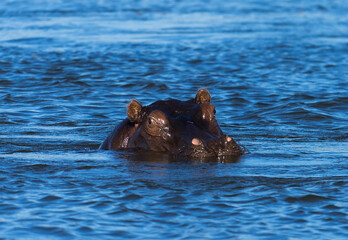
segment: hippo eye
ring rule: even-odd
[[[164,113],[158,110],[156,110],[150,113],[146,122],[145,130],[149,135],[154,136],[162,136],[168,127],[169,123],[167,118]]]

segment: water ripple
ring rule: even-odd
[[[10,239],[27,238],[33,239],[50,238],[131,238],[268,239],[291,238],[344,239],[347,235],[347,136],[347,57],[348,7],[341,1],[268,1],[260,2],[249,0],[241,2],[229,1],[130,1],[17,1],[5,0],[0,2],[0,164],[0,238]],[[170,98],[186,100],[193,97],[199,87],[208,87],[217,111],[216,116],[223,130],[247,148],[249,153],[238,159],[192,161],[162,154],[117,151],[113,152],[97,151],[99,145],[116,124],[126,117],[126,109],[129,101],[137,98],[144,106],[157,100]]]

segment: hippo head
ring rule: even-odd
[[[142,106],[138,101],[134,100],[129,103],[127,110],[127,117],[104,142],[100,148],[104,149],[129,148],[135,148],[178,155],[183,155],[192,158],[218,157],[223,156],[242,155],[243,149],[231,138],[223,133],[215,117],[215,106],[211,105],[211,97],[209,93],[206,89],[199,89],[194,99],[186,101],[181,101],[173,99],[162,101],[157,101],[147,106]]]

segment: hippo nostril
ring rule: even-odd
[[[201,140],[197,138],[193,138],[192,140],[192,144],[198,146],[198,145],[202,145],[202,141]]]

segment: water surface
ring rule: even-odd
[[[210,1],[68,1],[52,0],[17,1],[3,0],[0,6],[0,238],[9,239],[109,239],[113,238],[160,239],[170,238],[179,239],[344,239],[348,234],[348,201],[347,197],[348,157],[348,81],[348,4],[344,1],[257,1],[247,0],[242,2]],[[211,93],[221,128],[251,151],[237,162],[205,161],[181,161],[165,155],[155,154],[140,155],[130,152],[96,151],[100,144],[117,123],[124,118],[128,102],[135,98],[145,105],[159,99],[174,98],[185,100],[192,98],[199,87],[206,87]]]

